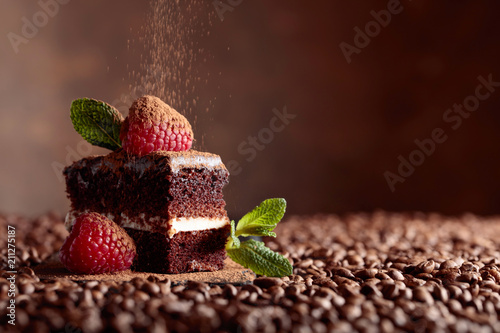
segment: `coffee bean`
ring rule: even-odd
[[[404,282],[407,286],[411,287],[415,287],[422,286],[425,284],[425,281],[421,279],[419,279],[409,274],[404,274],[404,278],[405,278]]]
[[[408,300],[411,300],[413,296],[413,292],[412,289],[407,288],[405,289],[400,290],[399,295],[400,298]]]
[[[426,303],[426,304],[430,305],[434,303],[434,300],[432,296],[426,288],[419,286],[421,287],[416,287],[413,291],[413,299],[417,301]]]
[[[377,269],[372,268],[370,269],[363,269],[358,271],[353,275],[356,277],[363,279],[367,279],[374,278],[378,271]]]
[[[459,295],[457,299],[463,304],[465,305],[471,301],[472,300],[472,296],[469,290],[465,289],[467,290],[463,290],[462,294]]]
[[[256,293],[258,295],[262,295],[263,292],[261,288],[253,284],[249,284],[242,287],[241,290],[246,290],[250,292],[251,293]]]
[[[345,318],[349,321],[351,322],[355,320],[356,318],[360,317],[362,313],[361,308],[359,305],[350,304],[346,304],[341,308],[341,312],[344,317]]]
[[[313,283],[313,279],[311,277],[307,277],[309,278],[306,278],[304,282],[307,287],[311,287]]]
[[[391,277],[390,278],[396,281],[404,281],[405,279],[401,271],[394,269],[390,269],[387,274]]]
[[[171,288],[171,292],[176,294],[180,294],[187,288],[183,285],[179,285],[175,286]]]
[[[435,263],[434,260],[429,260],[419,263],[416,267],[416,271],[419,273],[424,273],[431,274],[435,267]]]
[[[189,281],[187,285],[188,290],[189,289],[201,291],[208,291],[210,288],[211,287],[207,284],[203,282],[195,281]]]
[[[142,287],[141,286],[141,290],[148,294],[153,295],[157,294],[160,292],[160,288],[158,284],[156,283],[151,282],[147,281],[149,282],[144,283]]]
[[[460,272],[477,272],[479,271],[479,267],[476,265],[470,262],[464,262],[460,267]]]
[[[458,267],[457,263],[455,261],[451,260],[445,260],[445,261],[441,263],[439,269],[441,270],[445,269],[454,268]]]
[[[379,289],[371,285],[367,284],[366,284],[361,287],[360,292],[361,293],[366,296],[375,297],[382,297],[382,293],[379,290]]]
[[[480,281],[482,281],[482,279],[479,273],[468,271],[457,276],[456,280],[462,282],[472,283],[476,283]]]
[[[150,296],[146,293],[142,291],[138,290],[136,290],[133,295],[134,300],[137,302],[145,302],[149,300],[150,298]]]
[[[284,283],[283,282],[281,279],[277,278],[259,277],[261,278],[256,278],[253,282],[255,285],[265,289],[275,286],[280,286]]]
[[[333,275],[336,276],[348,278],[353,278],[355,277],[353,273],[349,270],[345,268],[341,267],[337,268],[335,268],[332,272]]]
[[[305,269],[309,267],[313,264],[313,259],[309,258],[304,260],[303,260],[298,263],[297,264],[296,266],[300,268],[304,268]]]
[[[460,314],[462,310],[462,306],[460,302],[458,300],[454,299],[450,299],[448,303],[448,308],[449,306],[450,311],[456,314]]]
[[[500,283],[500,271],[496,270],[492,270],[494,269],[488,271],[489,274],[494,277],[497,283]]]
[[[223,296],[226,298],[232,298],[236,296],[238,292],[236,288],[231,284],[226,284],[223,289]]]
[[[387,274],[383,272],[379,272],[374,276],[377,278],[381,280],[391,280],[392,282],[392,278]]]
[[[353,255],[348,255],[346,258],[346,259],[350,266],[351,265],[361,266],[364,262],[363,258],[359,255],[355,254]]]
[[[442,301],[442,302],[447,303],[449,299],[449,295],[447,290],[443,287],[435,287],[432,293],[434,297],[435,298]]]
[[[451,298],[455,299],[459,297],[462,293],[462,289],[455,285],[450,285],[446,287],[449,293],[450,297]]]
[[[34,291],[35,293],[35,288],[33,284],[31,283],[24,283],[19,285],[19,292],[22,294],[32,294]]]
[[[393,299],[397,297],[399,294],[399,288],[394,284],[388,284],[382,288],[382,293],[386,299]]]
[[[241,290],[237,293],[236,298],[238,300],[243,300],[247,299],[250,295],[251,293],[249,291],[245,290]]]
[[[21,267],[18,271],[18,274],[27,274],[27,275],[32,277],[36,277],[36,275],[34,271],[29,267],[23,266],[25,267]]]
[[[194,290],[187,290],[182,293],[183,298],[194,301],[194,302],[199,303],[203,302],[205,298],[201,292]]]
[[[426,281],[433,278],[433,275],[429,273],[419,273],[415,275],[415,278]]]

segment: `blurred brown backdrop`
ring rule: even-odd
[[[492,86],[488,97],[479,102],[455,130],[458,120],[446,122],[443,118],[448,109],[467,100],[473,103],[480,76],[500,82],[498,2],[434,1],[345,1],[253,0],[234,1],[221,20],[210,0],[204,4],[212,22],[209,36],[199,36],[199,43],[210,55],[207,61],[196,64],[203,73],[210,73],[211,81],[199,87],[199,109],[186,116],[195,124],[196,148],[220,154],[235,172],[225,193],[229,212],[235,218],[266,198],[278,196],[288,199],[290,213],[342,212],[374,209],[439,211],[448,214],[459,214],[466,211],[482,214],[500,213],[500,162],[499,158],[500,88]],[[104,149],[89,148],[73,130],[69,117],[69,106],[73,99],[86,96],[112,102],[129,93],[134,82],[129,73],[140,68],[143,51],[136,48],[150,6],[144,1],[60,1],[59,10],[44,23],[43,16],[35,17],[43,8],[40,2],[3,2],[0,14],[1,47],[0,108],[0,211],[34,215],[52,209],[65,212],[68,206],[58,168],[89,153],[106,153]],[[428,139],[435,128],[441,128],[447,138],[402,182],[395,183],[393,192],[384,176],[386,171],[398,174],[399,155],[406,159],[418,148],[414,141]],[[22,37],[26,20],[41,26],[14,47],[12,33]],[[290,117],[284,126],[272,119],[285,108]],[[350,64],[341,49],[350,46]]]

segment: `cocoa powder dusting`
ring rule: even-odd
[[[210,74],[203,66],[211,56],[200,45],[200,41],[209,35],[214,12],[212,3],[203,0],[173,1],[161,0],[159,1],[150,1],[150,7],[145,24],[142,28],[140,42],[144,45],[143,61],[140,66],[140,70],[132,73],[135,83],[131,88],[133,95],[138,97],[147,94],[156,96],[183,114],[192,114],[203,107],[200,103],[198,89],[208,83]]]
[[[189,133],[192,138],[193,136],[193,132],[190,124],[188,120],[174,109],[159,98],[158,97],[146,95],[141,97],[134,101],[134,102],[130,108],[129,114],[129,118],[138,118],[145,122],[149,122],[152,124],[157,124],[161,122],[175,123],[177,127],[185,129]]]

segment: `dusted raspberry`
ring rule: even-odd
[[[154,151],[186,151],[190,149],[193,141],[193,134],[191,126],[185,117],[156,97],[150,96],[145,96],[136,100],[132,105],[128,116],[123,123],[120,135],[123,149],[129,153],[141,156],[148,154]]]
[[[85,213],[76,218],[70,234],[64,243],[60,250],[59,257],[64,266],[69,270],[76,273],[94,274],[121,271],[128,269],[132,264],[133,260],[136,255],[136,247],[132,238],[120,227],[112,221],[105,217],[97,213]]]

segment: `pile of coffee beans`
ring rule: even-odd
[[[7,225],[16,226],[16,237],[18,273],[16,277],[16,327],[8,325],[6,313],[9,285],[6,261],[6,235],[0,239],[2,265],[0,269],[0,325],[9,331],[90,333],[95,332],[317,332],[387,332],[400,331],[431,332],[500,332],[500,218],[480,218],[472,215],[450,218],[435,214],[394,214],[376,212],[372,214],[356,214],[340,217],[336,216],[292,217],[280,224],[276,230],[278,237],[265,240],[269,247],[284,254],[294,265],[294,275],[282,278],[259,277],[251,284],[241,286],[229,285],[210,285],[198,282],[190,282],[184,285],[173,285],[168,278],[138,278],[125,282],[72,281],[65,279],[40,280],[32,269],[58,250],[67,234],[60,216],[49,214],[33,220],[12,216],[0,216],[0,230],[7,230]]]

